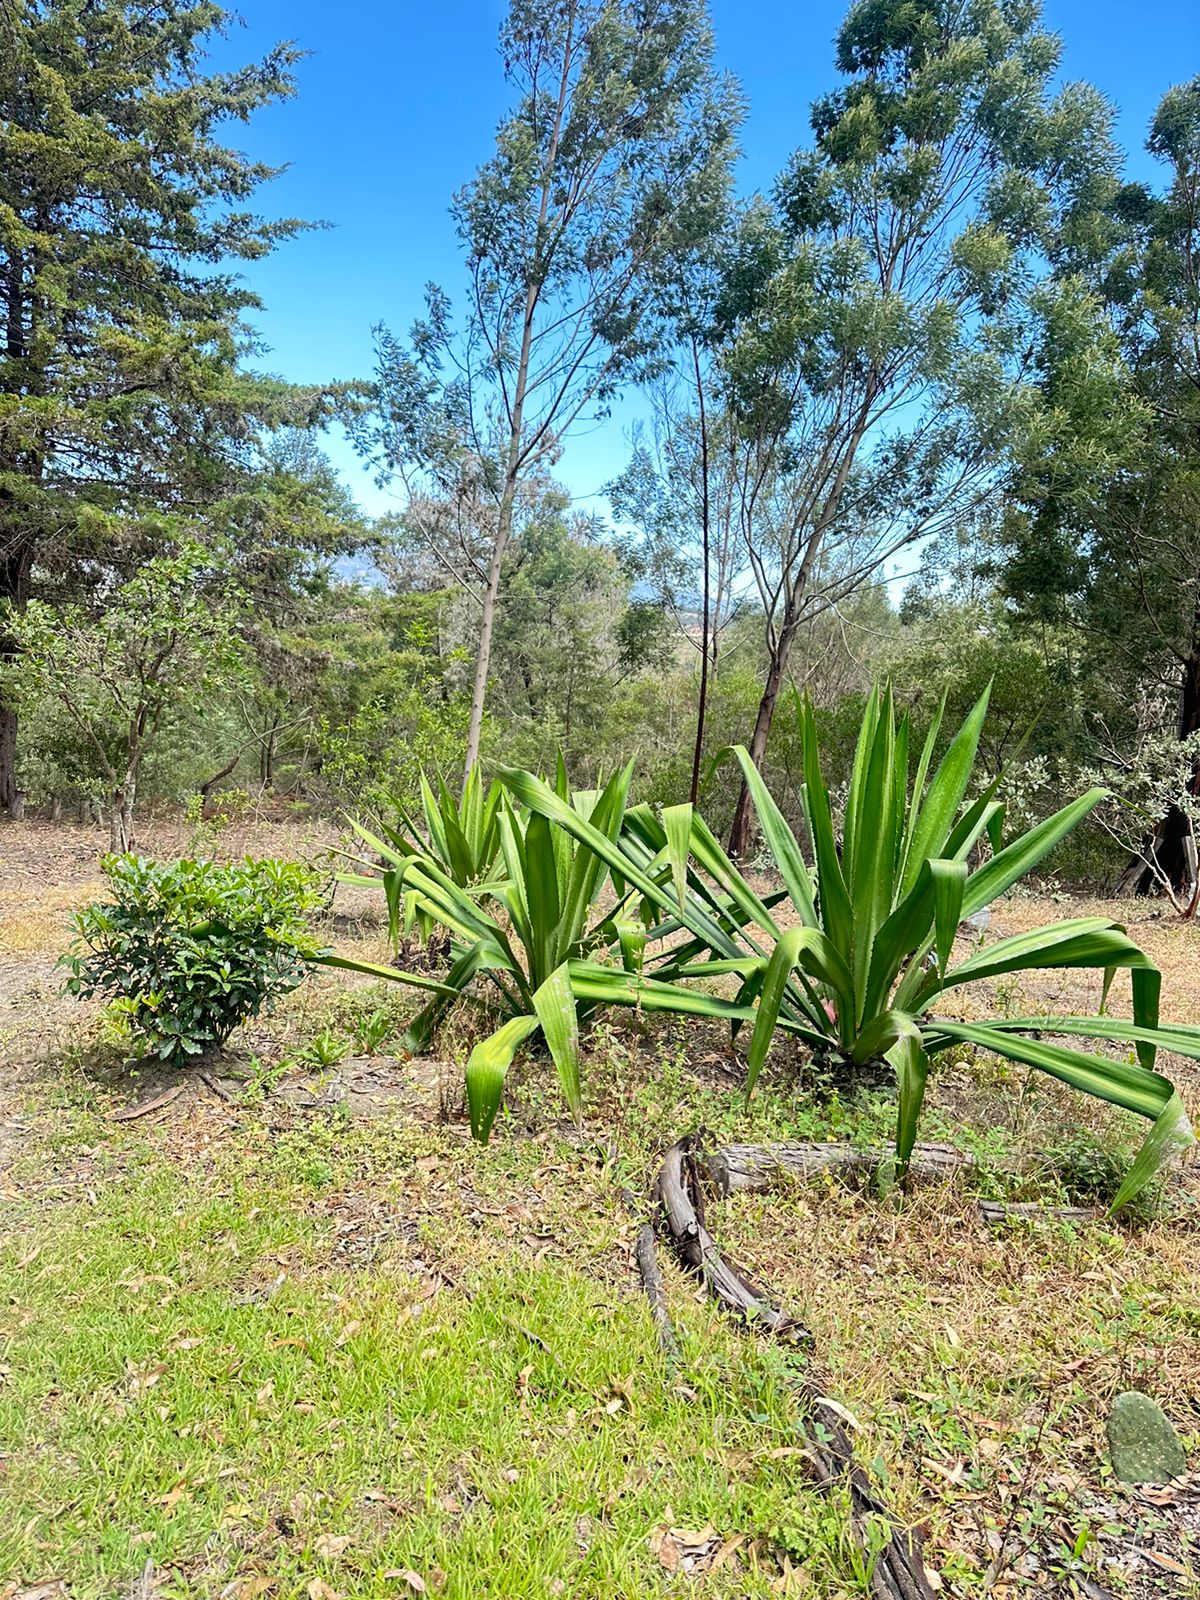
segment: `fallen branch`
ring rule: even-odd
[[[183,1093],[184,1084],[177,1084],[148,1099],[125,1107],[110,1114],[108,1120],[115,1122],[124,1122],[136,1119],[169,1105]]]
[[[723,1257],[704,1225],[703,1202],[692,1140],[684,1137],[669,1149],[657,1179],[657,1190],[677,1253],[687,1267],[703,1278],[710,1292],[726,1310],[770,1334],[800,1342],[811,1342],[811,1334],[770,1296],[769,1292],[745,1270]]]
[[[201,1081],[220,1099],[229,1104],[238,1104],[237,1097],[231,1093],[221,1084],[219,1080],[209,1073],[201,1071],[198,1075]]]
[[[635,1242],[634,1251],[644,1292],[648,1301],[659,1347],[669,1368],[674,1370],[679,1367],[681,1358],[677,1337],[669,1314],[664,1283],[658,1262],[654,1226],[647,1220],[645,1204],[626,1186],[620,1185],[618,1192],[626,1210],[641,1223]],[[609,1141],[602,1151],[606,1164],[615,1164],[620,1156],[616,1145]]]
[[[982,1220],[990,1226],[1002,1226],[1007,1223],[1017,1221],[1035,1221],[1050,1218],[1070,1222],[1089,1223],[1101,1220],[1106,1214],[1102,1207],[1080,1207],[1047,1205],[1037,1202],[1003,1202],[977,1198],[975,1204]]]
[[[892,1159],[890,1153],[882,1150],[862,1151],[848,1143],[821,1143],[783,1144],[770,1146],[730,1145],[702,1156],[706,1171],[723,1197],[740,1190],[761,1190],[769,1188],[782,1176],[807,1180],[822,1175],[876,1177]],[[910,1179],[946,1179],[959,1171],[973,1169],[974,1158],[947,1145],[926,1144],[915,1146],[909,1170]]]
[[[856,1541],[870,1567],[870,1592],[875,1600],[933,1600],[934,1592],[923,1567],[916,1531],[900,1528],[872,1486],[866,1472],[856,1460],[846,1424],[849,1414],[827,1394],[828,1386],[809,1369],[793,1384],[813,1425],[807,1430],[805,1454],[819,1488],[826,1491],[844,1483],[849,1491],[851,1527]],[[686,1136],[669,1149],[656,1182],[672,1240],[682,1263],[703,1281],[711,1294],[725,1308],[759,1330],[792,1341],[811,1341],[811,1335],[753,1277],[723,1257],[705,1226],[695,1139]],[[887,1542],[879,1549],[877,1530],[881,1522],[888,1528]]]
[[[677,1368],[680,1361],[679,1346],[668,1310],[664,1284],[657,1257],[654,1229],[650,1222],[644,1222],[640,1228],[635,1243],[635,1254],[659,1345],[670,1367]]]

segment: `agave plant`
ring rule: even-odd
[[[588,845],[665,916],[653,933],[685,932],[655,968],[655,979],[573,960],[569,975],[577,998],[727,1017],[735,1028],[752,1019],[746,1091],[752,1091],[778,1027],[853,1066],[884,1059],[899,1080],[895,1160],[902,1175],[911,1156],[931,1062],[941,1050],[962,1042],[1031,1067],[1151,1120],[1152,1128],[1113,1204],[1121,1208],[1151,1178],[1172,1147],[1192,1137],[1184,1107],[1170,1082],[1153,1068],[1158,1047],[1200,1058],[1200,1030],[1159,1025],[1160,973],[1119,924],[1099,917],[1071,919],[998,941],[954,964],[953,946],[960,921],[989,904],[1040,863],[1104,795],[1094,789],[1009,843],[1002,841],[1003,806],[995,797],[999,779],[968,799],[988,697],[982,696],[933,768],[943,718],[940,709],[912,770],[909,717],[897,718],[890,688],[872,692],[857,742],[839,847],[811,706],[801,707],[804,813],[815,859],[812,868],[744,748],[736,750],[797,925],[785,927],[751,889],[691,807],[630,811],[620,842],[600,839],[530,775],[503,773],[504,782],[527,805]],[[934,1004],[962,985],[1022,970],[1081,967],[1102,970],[1104,999],[1118,968],[1131,971],[1133,1021],[1105,1017],[1019,1018],[996,1023],[966,1022],[932,1012]],[[1111,1040],[1135,1046],[1136,1065],[1046,1041],[1046,1034]],[[727,998],[695,989],[686,981],[731,975],[740,981],[736,996]],[[986,834],[992,847],[989,859],[972,870],[972,855]],[[669,863],[669,893],[658,865]]]
[[[397,827],[381,826],[391,851],[403,857],[428,856],[462,889],[491,877],[500,851],[499,811],[503,790],[494,780],[485,790],[478,765],[467,776],[460,801],[456,799],[439,774],[436,791],[423,771],[420,776],[421,819],[401,807]],[[401,929],[407,937],[416,926],[427,944],[435,919],[421,908],[418,893],[404,890],[394,876],[383,879],[389,894],[389,933],[394,940]]]
[[[569,980],[569,963],[613,946],[635,962],[643,941],[622,913],[629,892],[620,884],[615,902],[601,911],[598,901],[611,873],[603,857],[536,812],[522,811],[500,792],[476,810],[477,821],[494,814],[499,874],[461,883],[444,851],[391,831],[384,840],[356,823],[356,832],[384,865],[382,870],[346,875],[347,882],[383,885],[395,937],[402,913],[444,927],[450,933],[453,962],[444,980],[327,954],[324,963],[431,990],[433,997],[410,1026],[408,1044],[423,1049],[445,1008],[468,993],[505,1020],[473,1049],[465,1074],[473,1132],[485,1142],[498,1109],[505,1075],[519,1045],[540,1027],[573,1114],[580,1117],[579,1002]],[[616,773],[600,791],[570,791],[561,762],[554,792],[560,803],[600,838],[611,842],[621,830],[631,767]],[[476,829],[480,861],[485,846],[486,829]]]

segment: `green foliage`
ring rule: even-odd
[[[66,987],[78,997],[101,995],[120,1002],[143,1052],[173,1065],[185,1065],[223,1043],[232,1031],[300,983],[317,951],[305,918],[321,901],[314,875],[300,865],[268,859],[227,866],[185,859],[165,867],[131,855],[105,857],[102,864],[113,895],[112,902],[93,904],[75,918],[76,942],[64,962],[71,972]]]
[[[6,622],[18,654],[3,676],[21,704],[50,703],[90,751],[94,775],[107,788],[113,803],[113,846],[126,847],[132,842],[131,819],[141,763],[169,717],[199,706],[239,674],[240,652],[237,630],[240,597],[222,572],[221,553],[184,538],[175,552],[154,557],[97,609],[77,604],[56,608],[36,600]]]
[[[357,833],[387,865],[379,875],[348,875],[348,883],[383,884],[394,938],[403,920],[416,918],[445,927],[451,935],[453,960],[444,981],[325,954],[324,963],[428,989],[435,995],[410,1026],[409,1046],[423,1048],[448,1005],[464,994],[478,977],[488,980],[488,1002],[508,1020],[474,1048],[466,1071],[473,1130],[485,1142],[498,1110],[505,1075],[519,1045],[540,1027],[573,1114],[581,1116],[577,1003],[567,976],[568,963],[623,941],[632,958],[638,938],[622,916],[624,893],[615,909],[597,909],[609,872],[604,858],[537,814],[524,812],[477,782],[465,796],[457,840],[454,829],[456,808],[444,789],[440,805],[427,784],[431,845],[394,833],[385,841],[358,825]],[[622,827],[630,769],[616,773],[601,790],[570,792],[561,764],[555,794],[600,836],[614,842]],[[482,882],[471,871],[490,847],[494,828],[504,871]],[[467,833],[474,835],[480,853],[472,858]]]
[[[419,779],[425,843],[421,844],[421,828],[411,814],[401,809],[400,820],[407,833],[391,829],[385,830],[388,840],[406,855],[416,855],[426,848],[458,886],[465,888],[489,876],[500,852],[502,787],[494,781],[485,788],[478,768],[473,768],[466,781],[461,800],[457,800],[439,775],[436,793],[423,772]]]
[[[859,732],[840,843],[822,770],[812,707],[801,709],[805,816],[815,858],[813,868],[743,748],[736,752],[798,926],[784,929],[729,860],[692,806],[630,810],[619,843],[606,839],[529,774],[505,773],[505,783],[524,803],[589,847],[664,916],[651,935],[691,934],[670,948],[652,979],[575,960],[569,969],[573,994],[591,1004],[630,1004],[752,1024],[746,1088],[752,1089],[779,1027],[854,1071],[886,1060],[898,1078],[896,1161],[903,1176],[915,1142],[927,1077],[936,1053],[964,1044],[1031,1067],[1150,1120],[1153,1126],[1113,1203],[1120,1208],[1142,1189],[1176,1145],[1192,1138],[1186,1113],[1170,1082],[1153,1069],[1157,1048],[1200,1057],[1200,1031],[1158,1024],[1160,973],[1117,923],[1098,917],[1072,919],[999,941],[952,966],[953,945],[959,920],[986,907],[1024,877],[1103,797],[1093,790],[1005,845],[1001,841],[1004,807],[995,797],[998,777],[968,800],[987,696],[981,697],[934,768],[942,715],[935,718],[912,770],[909,717],[896,720],[890,690],[872,692]],[[968,1024],[929,1014],[935,1000],[958,986],[1019,971],[1081,967],[1103,970],[1106,990],[1120,967],[1131,971],[1134,1018],[1037,1017]],[[1045,1033],[1088,1036],[1135,1045],[1137,1065],[1044,1042]],[[734,1000],[692,988],[687,980],[725,978],[741,980]],[[986,836],[993,854],[972,871],[971,859]]]
[[[278,169],[247,157],[221,135],[294,92],[298,49],[283,43],[245,69],[208,70],[210,52],[236,19],[210,0],[184,0],[165,6],[61,0],[13,0],[4,10],[0,76],[0,346],[0,600],[18,611],[47,583],[103,596],[115,572],[128,574],[162,543],[156,518],[184,506],[208,510],[250,556],[286,528],[281,543],[294,548],[296,517],[283,515],[278,474],[261,475],[260,433],[292,425],[311,426],[339,408],[344,391],[298,387],[241,368],[248,341],[245,317],[260,304],[233,266],[260,259],[305,224],[255,215],[252,198]],[[15,712],[0,700],[0,801],[11,791]],[[19,648],[0,624],[0,655]]]
[[[349,1043],[327,1026],[316,1034],[302,1053],[301,1058],[305,1062],[323,1068],[329,1068],[337,1065],[348,1054]]]
[[[829,1049],[857,1066],[884,1057],[896,1071],[899,1088],[895,1157],[902,1173],[912,1153],[932,1056],[961,1042],[1037,1069],[1151,1120],[1154,1126],[1113,1203],[1122,1206],[1149,1180],[1175,1144],[1191,1137],[1186,1113],[1170,1083],[1152,1069],[1158,1046],[1200,1056],[1200,1033],[1158,1027],[1160,973],[1118,924],[1096,917],[1071,919],[1000,940],[952,966],[954,936],[961,918],[983,909],[1027,874],[1104,796],[1093,790],[1005,845],[1001,842],[1004,806],[994,798],[999,778],[967,800],[988,698],[982,695],[930,776],[942,717],[935,718],[912,773],[909,757],[909,718],[896,719],[890,689],[873,693],[862,723],[847,800],[841,844],[835,833],[811,707],[801,709],[805,767],[805,814],[816,860],[813,872],[743,750],[738,751],[767,839],[802,926],[778,935],[766,966],[749,1054],[748,1087],[752,1088],[780,1018],[791,1015],[826,1032]],[[1024,970],[1081,967],[1103,970],[1106,992],[1118,967],[1132,973],[1133,1022],[1104,1018],[1018,1018],[992,1024],[965,1024],[929,1015],[938,998],[960,985]],[[1043,1042],[1044,1033],[1080,1034],[1135,1043],[1140,1064],[1133,1065]],[[971,870],[972,853],[986,835],[992,846],[991,858]]]

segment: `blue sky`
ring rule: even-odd
[[[286,245],[246,274],[266,305],[258,324],[271,353],[260,363],[294,381],[369,376],[372,362],[371,327],[382,319],[402,331],[419,311],[424,283],[433,278],[455,295],[460,263],[448,209],[450,196],[486,155],[505,101],[496,37],[503,7],[495,0],[448,0],[440,6],[371,0],[340,6],[309,0],[241,0],[246,23],[219,55],[247,59],[287,37],[312,53],[300,67],[300,96],[268,111],[235,137],[253,156],[290,166],[286,174],[263,192],[263,210],[324,220],[332,226]],[[749,105],[739,179],[744,191],[766,186],[808,132],[808,104],[834,82],[832,42],[847,0],[710,0],[720,64],[739,76]],[[1141,150],[1149,117],[1165,89],[1200,70],[1200,9],[1194,0],[1146,0],[1136,7],[1116,0],[1044,0],[1047,21],[1064,39],[1063,77],[1093,81],[1115,104],[1132,175],[1150,178],[1155,166]],[[559,472],[579,500],[589,501],[625,462],[627,424],[639,408],[632,397],[608,427],[568,445]],[[377,513],[396,503],[376,490],[345,442],[331,438],[328,448],[366,511]]]

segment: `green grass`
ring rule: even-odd
[[[700,1529],[742,1544],[695,1588],[711,1600],[790,1594],[845,1600],[868,1587],[847,1535],[844,1502],[816,1494],[802,1472],[788,1354],[725,1324],[668,1265],[668,1290],[684,1353],[678,1373],[663,1364],[628,1255],[634,1224],[617,1197],[621,1183],[639,1192],[669,1139],[703,1124],[717,1141],[815,1138],[883,1146],[896,1116],[892,1094],[773,1074],[751,1104],[694,1035],[628,1022],[595,1030],[587,1122],[604,1149],[573,1133],[546,1062],[526,1062],[488,1150],[470,1145],[465,1127],[296,1115],[260,1094],[230,1108],[205,1095],[179,1102],[161,1122],[109,1123],[114,1095],[80,1070],[50,1078],[23,1116],[31,1131],[0,1233],[0,1586],[62,1578],[75,1600],[128,1596],[149,1560],[157,1596],[347,1600],[422,1592],[453,1597],[646,1597],[690,1594],[692,1581],[665,1571],[652,1545],[663,1527]],[[1076,1098],[996,1080],[1010,1070],[964,1059],[938,1080],[924,1132],[971,1147],[982,1165],[974,1180],[889,1201],[826,1184],[739,1199],[713,1211],[713,1231],[812,1325],[836,1394],[862,1424],[857,1446],[899,1514],[925,1523],[930,1560],[952,1596],[987,1596],[989,1540],[1010,1536],[1009,1558],[1028,1548],[1125,1596],[1091,1534],[1071,1553],[1114,1492],[1103,1462],[1102,1419],[1110,1394],[1133,1383],[1161,1394],[1186,1432],[1196,1376],[1195,1224],[1173,1214],[1134,1232],[1043,1225],[987,1236],[974,1221],[969,1189],[1056,1201],[1110,1186],[1115,1118],[1105,1107],[1081,1130]],[[1146,1512],[1120,1511],[1110,1539],[1149,1538],[1194,1572],[1194,1558]]]
[[[446,1596],[643,1596],[669,1587],[649,1540],[662,1524],[751,1536],[827,1567],[835,1588],[855,1587],[837,1508],[802,1485],[792,1455],[796,1421],[782,1371],[755,1346],[698,1311],[685,1333],[686,1371],[678,1380],[665,1370],[641,1302],[567,1266],[502,1257],[467,1267],[461,1287],[381,1260],[362,1272],[331,1264],[332,1225],[311,1198],[363,1160],[363,1147],[336,1156],[302,1138],[224,1161],[204,1179],[182,1176],[165,1158],[133,1139],[90,1185],[93,1197],[20,1213],[0,1251],[4,1380],[0,1398],[5,1504],[0,1534],[0,1578],[69,1577],[76,1598],[123,1592],[150,1558],[162,1594],[219,1595],[231,1581],[300,1597],[318,1580],[343,1597],[405,1594],[409,1570]],[[711,1595],[768,1595],[772,1572],[733,1565],[705,1580]]]

